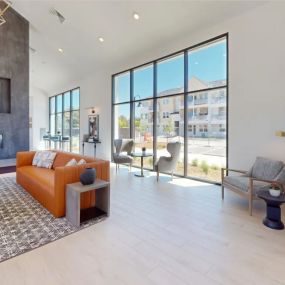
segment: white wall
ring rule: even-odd
[[[285,130],[285,94],[284,90],[285,72],[285,61],[284,57],[285,45],[285,19],[284,15],[285,3],[275,2],[263,5],[242,15],[205,30],[200,30],[193,34],[186,35],[172,41],[167,45],[163,45],[158,49],[151,50],[134,58],[124,59],[121,64],[117,64],[110,70],[103,71],[99,70],[85,79],[65,86],[50,95],[58,93],[69,88],[81,86],[81,135],[87,131],[87,115],[85,107],[95,106],[100,108],[100,135],[103,144],[98,147],[98,156],[104,158],[110,158],[111,141],[111,74],[146,62],[198,43],[229,31],[229,166],[247,169],[252,163],[257,155],[260,155],[285,160],[285,139],[274,137],[275,130]]]
[[[41,90],[35,87],[31,86],[30,87],[30,116],[32,119],[32,128],[30,128],[30,149],[37,150],[35,149],[40,149],[44,148],[43,142],[41,142],[40,129],[43,128],[48,129],[49,125],[48,120],[48,114],[49,110],[48,105],[48,97],[46,93],[45,93]]]

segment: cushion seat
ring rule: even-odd
[[[34,166],[24,166],[19,169],[19,173],[24,176],[27,181],[31,181],[32,184],[35,183],[41,188],[43,187],[49,194],[53,196],[54,194],[54,178],[55,172],[52,170],[45,168],[41,168]]]
[[[245,192],[248,192],[249,188],[249,177],[247,176],[227,176],[225,177],[224,178],[224,183],[227,183]],[[270,188],[270,184],[268,183],[254,180],[253,183],[253,193],[255,194],[257,191],[262,190],[267,190]]]
[[[131,155],[123,154],[114,154],[114,158],[116,161],[116,163],[131,163],[133,161],[133,157],[129,156]]]

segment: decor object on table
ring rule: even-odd
[[[167,145],[167,150],[170,154],[170,156],[161,156],[158,160],[155,165],[155,170],[157,173],[157,182],[159,179],[159,173],[162,172],[171,172],[172,180],[173,178],[173,173],[178,161],[180,154],[181,147],[181,143],[179,142],[169,142]]]
[[[79,229],[67,221],[66,217],[58,218],[54,218],[52,214],[26,191],[21,186],[17,184],[14,177],[0,177],[0,198],[1,212],[6,214],[1,218],[0,229],[0,242],[1,246],[0,255],[0,263],[11,258],[35,249],[76,232],[80,229],[83,229],[100,221],[99,219],[94,219],[84,222]],[[1,285],[6,282],[1,281]],[[64,199],[64,194],[62,198]]]
[[[142,153],[145,154],[146,152],[146,147],[142,147]]]
[[[32,166],[33,159],[36,152],[34,151],[30,151],[26,152],[18,152],[16,158],[16,173],[17,183],[19,184],[36,199],[56,217],[61,217],[65,215],[65,196],[66,184],[72,183],[81,181],[79,177],[86,167],[91,167],[97,169],[97,178],[109,181],[110,163],[109,161],[99,160],[70,153],[56,151],[57,154],[51,169],[40,168]],[[84,208],[89,207],[95,203],[95,193],[84,193],[82,199],[82,207]],[[79,165],[71,167],[65,166],[67,162],[71,160],[73,157],[78,161],[83,158],[87,163],[83,165]]]
[[[80,174],[80,182],[84,185],[88,185],[93,184],[96,178],[96,170],[93,168],[86,167],[84,172]]]
[[[94,159],[96,156],[97,144],[101,144],[101,141],[96,140],[92,137],[89,136],[89,134],[84,134],[86,135],[83,135],[82,147],[82,151],[83,155],[85,154],[84,149],[85,151],[85,143],[89,144],[93,144],[94,146]]]
[[[11,5],[11,3],[9,3],[9,2],[5,0],[1,0],[0,3],[0,26],[4,24],[5,22],[6,24],[6,21],[4,17],[5,12],[8,10]]]
[[[224,188],[231,190],[244,197],[248,199],[248,206],[249,214],[252,215],[252,207],[253,199],[258,198],[256,192],[261,190],[265,190],[269,193],[268,191],[272,183],[276,183],[278,185],[283,189],[283,185],[285,185],[285,175],[283,175],[284,167],[284,162],[261,157],[257,157],[255,162],[251,169],[247,171],[225,168],[221,168],[221,175],[222,181],[221,185],[222,195],[222,199],[224,199]],[[225,177],[226,172],[234,172],[242,174],[240,175],[226,175]]]
[[[280,230],[284,229],[284,225],[282,221],[281,220],[281,210],[280,205],[284,203],[285,203],[285,195],[284,193],[278,197],[272,197],[268,191],[264,190],[261,190],[257,192],[257,196],[265,201],[267,207],[266,216],[263,221],[263,224],[271,229]]]
[[[38,167],[51,169],[55,158],[56,156],[56,152],[50,151],[37,151],[34,156],[32,164],[33,166],[37,166]]]
[[[135,142],[131,139],[115,139],[114,142],[115,151],[113,154],[113,160],[115,164],[116,162],[116,173],[119,167],[119,164],[129,164],[130,166],[130,170],[131,170],[133,159],[131,155],[134,143]]]
[[[280,187],[281,186],[275,183],[272,183],[270,189],[269,187],[269,192],[272,197],[278,197],[282,194],[282,190],[284,190]]]
[[[100,220],[105,217],[109,217],[110,205],[110,182],[98,179],[95,182],[89,185],[82,185],[79,183],[67,184],[66,197],[66,217],[69,222],[74,226],[79,227],[82,222],[85,222],[91,218],[93,219],[95,218]],[[96,191],[96,198],[95,205],[89,208],[84,209],[80,209],[81,194],[90,192]]]

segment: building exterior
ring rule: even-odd
[[[188,137],[207,138],[226,138],[226,112],[227,96],[225,87],[215,90],[192,93],[188,94],[188,123],[187,127],[188,133]],[[176,89],[168,90],[158,94],[157,107],[157,136],[184,136],[184,100],[183,95],[179,95],[170,97],[159,97],[171,94],[178,94],[183,92],[183,89]],[[152,100],[142,102],[140,113],[140,125],[146,127],[141,127],[141,131],[152,134],[153,126],[153,104]],[[188,82],[189,91],[196,90],[201,90],[226,84],[222,82],[204,82],[193,76]]]

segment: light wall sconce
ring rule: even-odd
[[[93,115],[98,114],[98,108],[94,107],[89,107],[85,109],[87,110],[89,115]]]
[[[0,26],[4,24],[5,22],[6,24],[6,21],[4,17],[3,17],[5,12],[8,10],[11,5],[12,4],[5,0],[0,0]]]
[[[275,135],[279,137],[285,137],[285,131],[276,131]]]

